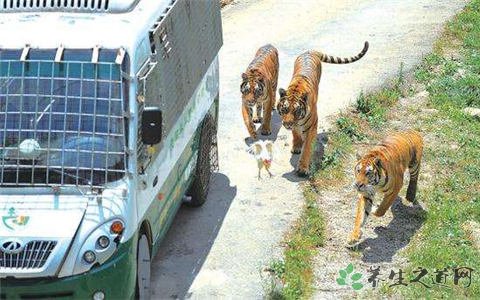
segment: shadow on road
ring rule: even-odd
[[[363,252],[362,261],[369,263],[391,262],[394,255],[401,249],[408,245],[411,239],[424,223],[426,217],[426,213],[420,205],[411,206],[407,206],[403,204],[400,197],[397,198],[391,208],[393,216],[392,220],[387,227],[380,226],[375,228],[374,231],[378,236],[375,238],[368,238],[358,245],[358,249]]]
[[[317,135],[315,147],[311,157],[310,170],[311,174],[320,167],[324,154],[325,146],[328,140],[327,133],[323,132]],[[292,171],[281,175],[288,180],[292,182],[297,182],[304,181],[308,178],[302,178],[296,175],[296,169],[300,158],[300,154],[292,154],[290,159],[290,163],[292,167]],[[286,138],[291,138],[290,136]]]
[[[282,125],[281,123],[281,119],[277,111],[275,110],[276,111],[272,111],[271,128],[271,135],[267,136],[262,136],[259,130],[257,131],[259,139],[264,140],[270,140],[275,142],[277,140],[279,131]]]
[[[164,298],[179,299],[189,298],[188,291],[205,261],[216,238],[232,202],[237,193],[237,186],[230,186],[230,180],[225,174],[215,173],[212,178],[208,198],[205,204],[199,208],[190,208],[182,206],[174,219],[171,227],[165,237],[157,254],[152,263],[152,299]]]

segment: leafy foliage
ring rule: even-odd
[[[358,125],[354,121],[354,120],[345,116],[341,116],[341,117],[337,119],[336,123],[338,130],[339,130],[348,136],[354,141],[359,141],[364,140],[365,136],[364,134],[360,132],[360,129]]]

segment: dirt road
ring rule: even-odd
[[[294,174],[290,152],[291,134],[280,127],[278,114],[273,115],[273,133],[269,138],[275,141],[276,150],[272,170],[275,176],[258,181],[256,177],[256,165],[252,157],[245,152],[246,144],[244,139],[247,135],[240,115],[240,76],[259,46],[270,42],[280,50],[280,70],[279,87],[287,87],[295,57],[306,49],[318,49],[332,55],[351,56],[360,51],[365,40],[370,41],[370,50],[361,61],[348,65],[324,65],[320,86],[318,107],[322,118],[347,106],[363,90],[368,90],[378,86],[397,73],[401,62],[407,70],[429,52],[442,24],[465,4],[465,0],[361,0],[316,1],[242,0],[240,4],[232,5],[223,11],[224,44],[220,57],[221,79],[221,98],[219,128],[219,148],[220,172],[214,176],[208,202],[200,209],[181,209],[152,266],[152,299],[173,298],[261,298],[263,293],[261,270],[273,257],[280,257],[282,236],[298,216],[302,201],[299,179]],[[322,120],[319,124],[319,132],[328,125]]]

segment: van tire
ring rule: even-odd
[[[145,233],[141,233],[137,245],[137,260],[136,267],[137,265],[136,276],[137,274],[135,293],[135,299],[143,300],[146,299],[150,299],[151,294],[151,290],[150,286],[151,282],[151,255],[149,239]]]
[[[201,129],[197,162],[195,168],[194,179],[187,193],[191,197],[190,201],[184,203],[185,205],[191,207],[199,207],[203,205],[207,199],[209,188],[210,179],[212,174],[212,159],[211,154],[216,138],[217,131],[213,117],[208,113],[203,121]]]

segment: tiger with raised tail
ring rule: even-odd
[[[260,131],[262,135],[271,135],[271,122],[272,110],[275,105],[275,98],[278,79],[279,66],[278,53],[277,49],[273,46],[269,44],[258,49],[253,60],[242,75],[242,82],[240,88],[242,95],[242,113],[245,124],[251,138],[256,139],[257,136],[254,123],[261,123]]]
[[[293,138],[293,146],[291,152],[294,154],[301,154],[297,169],[297,174],[302,177],[308,176],[313,142],[316,139],[318,118],[317,113],[317,106],[318,88],[321,75],[321,63],[342,64],[352,63],[362,58],[368,50],[369,45],[366,41],[363,50],[357,55],[353,57],[347,58],[334,57],[317,51],[308,51],[298,56],[295,62],[293,76],[291,81],[287,90],[279,88],[280,99],[277,106],[277,109],[282,119],[283,126],[288,130],[292,130]]]
[[[406,131],[393,134],[387,137],[369,151],[363,157],[357,156],[358,161],[354,169],[355,177],[354,187],[359,193],[356,210],[356,214],[353,231],[350,235],[348,242],[348,246],[352,247],[358,244],[362,235],[362,229],[374,205],[374,197],[377,191],[383,193],[383,200],[376,209],[373,214],[378,217],[383,216],[393,203],[401,189],[403,185],[404,173],[408,167],[410,175],[409,184],[407,189],[406,198],[409,202],[416,203],[415,198],[419,173],[423,150],[423,140],[420,134],[415,131]]]

